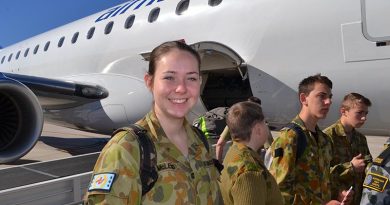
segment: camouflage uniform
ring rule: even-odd
[[[359,204],[361,197],[363,182],[365,175],[364,173],[355,173],[350,161],[356,156],[360,153],[364,157],[372,159],[367,143],[366,137],[355,129],[352,132],[351,137],[348,137],[345,132],[343,126],[339,120],[334,124],[325,129],[324,131],[332,140],[334,145],[333,148],[333,157],[331,161],[331,176],[335,179],[332,184],[332,198],[337,199],[339,191],[348,190],[351,185],[354,187],[354,193],[353,204]]]
[[[151,111],[141,120],[137,123],[146,129],[151,137],[156,149],[157,161],[158,179],[151,190],[143,197],[141,193],[141,182],[139,174],[140,162],[139,146],[133,132],[126,131],[117,133],[109,142],[102,151],[97,161],[93,172],[94,174],[105,173],[116,173],[116,178],[112,184],[111,190],[106,192],[100,191],[89,191],[86,196],[88,205],[97,204],[113,205],[154,204],[219,204],[222,202],[217,181],[219,174],[212,162],[210,153],[208,153],[201,140],[195,135],[190,124],[185,120],[185,128],[188,135],[188,157],[186,157],[169,141],[159,123],[153,111]]]
[[[390,205],[390,185],[389,181],[390,177],[390,157],[388,157],[383,159],[381,166],[374,164],[368,168],[366,177],[364,181],[364,188],[362,192],[362,196],[360,204],[363,205]],[[385,150],[390,149],[390,147],[386,147]],[[378,158],[373,161],[378,161],[379,156]]]
[[[286,204],[290,205],[293,204],[320,204],[329,201],[331,198],[330,185],[330,163],[332,156],[332,151],[331,142],[328,136],[326,135],[316,126],[316,136],[305,127],[303,121],[297,116],[292,122],[300,126],[306,138],[307,144],[302,156],[296,161],[297,145],[297,140],[298,136],[294,130],[289,128],[282,130],[279,137],[278,136],[270,147],[273,158],[270,168],[270,173],[275,177],[283,196]]]
[[[283,199],[279,189],[274,178],[268,171],[257,153],[245,145],[234,141],[233,144],[228,151],[224,161],[225,168],[222,172],[220,186],[225,205],[236,204],[248,204],[271,205],[283,205]]]

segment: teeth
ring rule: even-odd
[[[173,101],[175,103],[183,103],[187,100],[185,99],[171,99],[171,101]]]

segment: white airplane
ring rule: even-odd
[[[201,69],[203,80],[201,100],[188,118],[193,118],[209,109],[219,106],[229,106],[235,102],[244,100],[253,95],[261,98],[267,120],[273,127],[279,127],[290,121],[299,111],[297,92],[298,83],[305,77],[318,73],[328,76],[333,82],[333,105],[327,119],[321,122],[322,127],[328,125],[339,117],[338,108],[342,97],[348,92],[358,92],[370,98],[374,105],[370,108],[369,119],[362,130],[368,134],[388,135],[390,118],[390,45],[390,28],[387,23],[390,5],[389,1],[323,0],[250,0],[246,1],[230,0],[133,0],[39,35],[0,50],[0,163],[14,161],[26,154],[35,144],[41,133],[44,121],[71,128],[97,133],[109,134],[114,130],[140,119],[151,108],[152,98],[143,81],[143,76],[147,69],[149,54],[153,48],[165,41],[183,40],[199,51],[202,57]]]

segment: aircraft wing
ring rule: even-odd
[[[66,81],[18,74],[0,72],[0,163],[10,162],[20,158],[28,152],[34,146],[41,134],[43,123],[43,110],[56,110],[74,107],[100,100],[108,96],[107,90],[98,85],[93,85],[85,83],[70,82]]]
[[[64,109],[79,106],[88,103],[103,99],[108,97],[108,91],[104,88],[98,85],[75,82],[32,76],[9,73],[3,73],[5,77],[15,80],[23,84],[29,88],[37,97],[42,108],[45,109]]]

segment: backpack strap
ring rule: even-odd
[[[307,144],[307,140],[305,135],[301,127],[298,125],[292,122],[291,122],[287,124],[286,127],[292,129],[297,135],[297,149],[295,162],[297,163],[298,159],[302,156],[306,148]]]
[[[387,160],[390,155],[390,147],[387,147],[383,152],[382,150],[382,154],[381,152],[378,157],[373,161],[373,164],[381,167],[384,167],[385,162],[387,162]]]
[[[132,131],[134,132],[139,145],[140,153],[140,168],[139,172],[141,180],[142,186],[142,196],[149,192],[154,185],[158,178],[158,173],[156,167],[157,163],[155,146],[144,128],[136,124],[132,124],[128,127],[124,127],[119,129],[115,131],[113,135],[121,131]]]
[[[202,142],[206,148],[209,153],[210,151],[210,149],[209,144],[205,135],[198,127],[192,126],[193,131],[197,134],[196,135]]]

